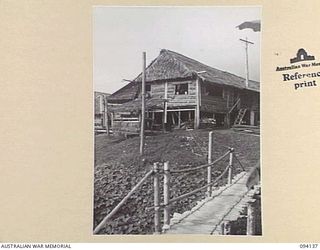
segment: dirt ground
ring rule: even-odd
[[[139,156],[139,137],[127,139],[100,134],[95,137],[95,162],[94,205],[94,225],[96,226],[121,200],[131,189],[151,168],[154,162],[161,162],[169,161],[171,169],[179,169],[207,163],[208,130],[195,130],[187,131],[183,130],[145,137],[145,153],[143,157]],[[151,178],[127,202],[101,232],[105,234],[153,234],[153,212],[150,208],[153,203],[153,185]],[[247,170],[254,166],[260,159],[260,137],[247,134],[242,134],[229,130],[214,130],[213,137],[213,159],[217,158],[227,151],[229,146],[235,148],[236,155]],[[206,184],[206,169],[199,171],[173,175],[171,198],[193,190]],[[205,193],[203,192],[172,204],[172,212],[182,213],[194,206],[197,202],[205,197]],[[213,167],[213,179],[223,171],[228,163],[228,158]],[[235,174],[241,171],[240,165],[235,162]],[[217,184],[220,185],[225,184],[226,178]]]

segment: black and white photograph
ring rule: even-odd
[[[260,158],[260,98],[260,47],[262,27],[261,6],[127,6],[94,6],[93,11],[93,82],[94,134],[93,224],[92,235],[154,235],[163,234],[220,235],[241,235],[256,236],[263,235],[263,205],[261,201],[263,194]]]

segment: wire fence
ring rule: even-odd
[[[209,132],[208,151],[208,163],[206,164],[194,167],[182,169],[170,169],[170,162],[164,162],[161,169],[161,163],[154,163],[152,169],[145,174],[145,175],[131,190],[117,205],[110,213],[106,215],[100,223],[96,227],[93,232],[94,234],[98,234],[106,224],[119,210],[128,200],[149,178],[153,178],[154,198],[153,206],[148,208],[148,210],[153,209],[154,211],[154,233],[158,234],[169,229],[170,227],[170,216],[172,204],[207,189],[206,195],[211,198],[212,194],[212,187],[224,177],[226,177],[228,185],[232,184],[232,177],[234,169],[234,158],[244,171],[244,168],[240,161],[236,156],[232,147],[228,147],[228,151],[213,161],[212,158],[212,148],[213,132]],[[193,190],[171,198],[172,185],[171,187],[172,175],[198,171],[203,169],[207,169],[207,177],[206,184]],[[228,164],[218,176],[214,179],[212,179],[212,167],[228,157],[229,159]],[[161,189],[160,176],[163,181],[163,187],[162,185],[163,195],[161,196],[160,187]],[[161,210],[163,210],[163,225],[161,228]]]

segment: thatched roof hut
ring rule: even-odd
[[[163,49],[158,57],[152,61],[146,70],[146,82],[153,82],[169,81],[195,79],[197,75],[197,72],[206,71],[200,75],[202,81],[207,83],[225,85],[241,89],[247,89],[252,91],[259,92],[260,85],[259,82],[251,81],[250,79],[248,89],[246,86],[245,79],[228,72],[216,69],[190,58],[178,53],[169,50]],[[109,98],[109,102],[120,103],[128,102],[137,98],[140,92],[141,74],[139,74],[134,80],[114,93]]]

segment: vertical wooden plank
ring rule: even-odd
[[[212,163],[212,145],[213,135],[213,131],[211,131],[209,132],[208,145],[208,164]],[[208,166],[207,171],[207,184],[210,184],[212,180],[212,166]],[[210,197],[211,197],[212,193],[212,186],[209,186],[207,189],[207,196]]]
[[[155,226],[154,230],[155,234],[160,234],[160,189],[159,180],[159,176],[158,171],[159,173],[159,167],[158,163],[154,163],[153,169],[154,171],[154,213],[155,211],[154,218],[154,226]]]
[[[155,113],[153,110],[151,113],[152,122],[151,123],[151,130],[153,130],[153,126],[155,123]]]
[[[255,112],[251,110],[250,113],[250,125],[252,125],[252,126],[256,124],[254,124],[255,120]]]
[[[226,124],[227,128],[230,128],[231,126],[230,115],[229,111],[227,114],[226,112]]]
[[[174,112],[172,110],[171,113],[172,121],[173,125],[176,125],[174,114]]]
[[[225,224],[223,221],[221,224],[221,235],[225,235]]]
[[[251,202],[248,204],[247,211],[247,235],[255,235],[255,213],[254,208],[252,203]]]
[[[230,104],[229,106],[230,98],[230,93],[229,89],[225,89],[226,91],[226,97],[227,101],[226,99],[227,104],[227,108],[229,111]]]
[[[231,226],[230,221],[225,221],[221,223],[221,234],[224,235],[230,235],[231,233]]]
[[[146,59],[146,52],[143,52],[142,59],[143,63],[142,64],[142,84],[141,105],[141,117],[140,136],[140,155],[143,155],[144,151],[144,136],[145,118],[145,79],[146,81],[145,77]]]
[[[170,227],[170,173],[169,162],[165,162],[164,165],[164,220],[163,231],[165,231],[169,229]]]
[[[114,126],[114,114],[112,111],[110,115],[111,117],[111,128],[115,127]]]
[[[108,101],[106,95],[104,98],[104,121],[105,125],[104,123],[106,130],[106,134],[109,135],[109,124],[108,109]]]
[[[178,126],[180,129],[181,125],[181,111],[178,111]]]
[[[198,129],[200,124],[200,91],[201,93],[200,88],[200,84],[199,77],[197,77],[196,82],[196,102],[195,119],[195,129]]]
[[[232,176],[233,160],[233,154],[234,150],[232,147],[230,150],[229,158],[229,162],[228,177],[228,183],[229,185],[232,184]]]
[[[168,84],[169,83],[165,82],[165,90],[164,97],[165,101],[164,108],[164,122],[166,125],[167,121],[167,106],[168,90]]]

